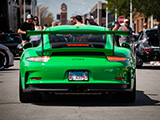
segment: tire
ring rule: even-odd
[[[129,92],[120,92],[115,95],[115,101],[118,102],[132,103],[134,103],[136,99],[136,80],[135,78],[134,84],[133,91]]]
[[[7,57],[5,53],[1,51],[0,52],[0,70],[2,70],[6,67],[7,63]]]
[[[39,93],[31,93],[23,92],[21,83],[21,79],[20,77],[19,86],[19,99],[21,102],[22,103],[26,103],[37,102],[41,102],[42,100],[42,95]]]
[[[142,68],[143,64],[143,61],[140,57],[136,56],[136,68]]]

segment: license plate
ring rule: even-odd
[[[68,77],[69,81],[88,81],[89,80],[88,77],[88,71],[69,71],[69,76]]]
[[[155,49],[152,50],[154,51],[160,51],[160,49],[159,48],[155,48]]]

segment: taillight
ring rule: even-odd
[[[143,51],[146,52],[151,52],[151,49],[149,48],[144,48]]]
[[[47,61],[51,58],[48,56],[42,56],[40,57],[34,57],[26,58],[27,61],[40,62],[49,62]]]
[[[121,62],[129,60],[128,58],[122,57],[117,57],[111,56],[107,56],[107,60],[111,62]]]

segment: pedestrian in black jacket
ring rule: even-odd
[[[98,25],[95,21],[94,23],[94,18],[95,17],[91,16],[88,18],[87,19],[90,25],[94,25],[98,26]]]

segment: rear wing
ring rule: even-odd
[[[130,34],[130,32],[128,31],[83,31],[85,30],[81,31],[75,31],[77,30],[73,31],[68,31],[70,30],[66,31],[27,31],[27,36],[41,35],[44,34],[42,35],[53,34],[107,34],[118,35],[129,36]]]
[[[60,31],[56,30],[58,31],[27,31],[27,37],[30,36],[41,35],[42,37],[42,54],[43,56],[44,46],[43,35],[56,34],[105,34],[118,35],[129,36],[130,35],[130,31],[109,31],[103,30],[105,31],[100,31],[96,30],[98,31],[86,30],[80,30],[82,31],[78,30],[79,31],[76,30],[72,31],[74,30]],[[114,41],[113,43],[113,56],[114,54]]]

